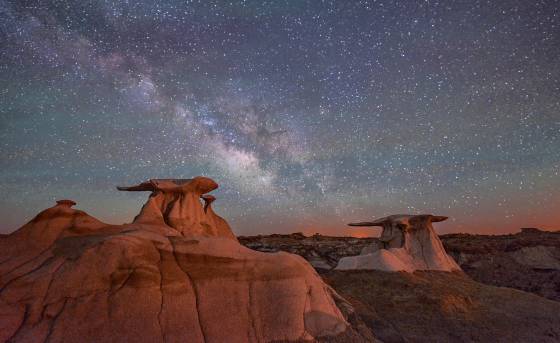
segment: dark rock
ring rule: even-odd
[[[377,338],[384,342],[557,342],[560,338],[560,303],[513,289],[489,286],[477,282],[460,272],[419,271],[412,273],[387,272],[370,270],[360,271],[332,271],[322,276],[343,298],[347,299],[356,314],[366,326],[373,329]]]
[[[449,234],[440,236],[446,250],[457,262],[468,276],[477,281],[490,285],[514,288],[532,293],[560,302],[560,232],[543,231],[535,228],[524,228],[519,234],[493,235]],[[320,273],[330,270],[326,266],[334,268],[342,257],[358,255],[363,248],[377,242],[376,238],[333,237],[325,236],[306,237],[300,234],[284,235],[275,235],[267,236],[239,237],[240,242],[253,249],[261,251],[285,251],[298,254],[309,260]]]

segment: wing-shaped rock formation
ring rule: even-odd
[[[79,210],[72,209],[73,201],[62,201],[41,213],[17,231],[0,239],[0,342],[160,342],[254,342],[347,339],[359,337],[350,327],[331,296],[333,292],[302,257],[286,253],[260,253],[241,246],[234,237],[225,220],[214,213],[210,205],[214,197],[204,196],[205,207],[200,200],[201,195],[217,188],[217,184],[209,178],[198,177],[190,180],[154,180],[121,190],[153,192],[133,223],[122,225],[107,225]]]
[[[455,261],[446,252],[439,238],[433,229],[432,222],[439,222],[447,219],[447,217],[430,215],[394,215],[369,222],[350,223],[349,226],[381,226],[383,230],[378,245],[364,248],[360,255],[341,258],[336,269],[340,270],[357,269],[373,269],[389,271],[403,271],[412,272],[416,270],[428,270],[451,271],[461,270]]]
[[[196,177],[192,179],[153,179],[135,186],[127,187],[116,187],[122,191],[150,191],[151,195],[139,214],[134,220],[134,223],[172,227],[186,237],[193,236],[201,236],[224,237],[236,239],[227,222],[215,214],[211,207],[210,203],[216,199],[212,196],[204,194],[218,188],[218,184],[211,179],[204,177]],[[201,205],[201,197],[206,203],[203,209]]]

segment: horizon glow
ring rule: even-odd
[[[77,201],[77,207],[108,223],[130,222],[149,194],[118,193],[114,186],[133,184],[152,178],[187,178],[203,174],[219,182],[215,211],[229,222],[237,235],[302,232],[336,235],[369,235],[368,231],[347,228],[344,224],[399,213],[430,213],[449,216],[450,220],[435,225],[436,231],[498,234],[518,231],[521,226],[560,230],[560,6],[554,2],[500,1],[439,2],[415,1],[188,2],[184,1],[130,2],[100,0],[55,2],[0,0],[0,191],[0,233],[12,232],[61,197]]]

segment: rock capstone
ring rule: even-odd
[[[378,244],[364,248],[360,255],[341,258],[336,269],[340,270],[357,269],[373,269],[389,271],[401,271],[412,272],[416,270],[456,271],[461,270],[457,263],[446,252],[432,225],[433,222],[440,222],[447,219],[447,217],[430,215],[393,215],[370,222],[351,223],[350,226],[379,226],[383,228]]]

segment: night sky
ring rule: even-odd
[[[134,184],[152,178],[187,178],[198,175],[210,176],[218,182],[216,211],[230,222],[236,234],[305,232],[331,234],[361,234],[366,231],[346,228],[344,223],[398,213],[432,213],[452,217],[437,226],[439,232],[505,233],[529,226],[560,230],[560,4],[556,1],[243,1],[235,2],[185,1],[52,1],[0,0],[0,232],[11,232],[62,197],[76,200],[79,208],[108,223],[130,222],[149,194],[118,192],[114,186]]]

